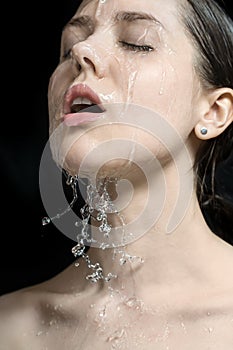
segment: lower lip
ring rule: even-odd
[[[76,113],[68,114],[64,115],[63,120],[65,125],[69,127],[73,126],[77,126],[87,124],[95,121],[103,117],[103,113],[92,113],[82,112],[84,113],[79,112],[81,113]]]

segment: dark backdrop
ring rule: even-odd
[[[10,2],[10,5],[5,4],[1,16],[6,16],[6,21],[2,30],[2,64],[1,85],[2,89],[1,104],[1,138],[0,143],[1,181],[1,233],[0,256],[0,294],[10,292],[45,280],[55,275],[73,261],[73,257],[70,251],[74,243],[57,230],[53,224],[45,227],[41,226],[41,219],[46,214],[40,197],[39,186],[39,168],[41,156],[48,137],[47,87],[49,78],[58,61],[60,34],[64,25],[74,12],[75,6],[80,2],[65,0],[54,1],[29,2]],[[229,186],[231,180],[223,170],[218,176],[223,182],[228,177]]]
[[[79,1],[73,2],[72,6],[68,5],[70,0],[48,1],[22,2],[11,1],[9,5],[5,4],[1,16],[6,16],[2,30],[1,41],[2,61],[1,88],[1,137],[0,141],[1,183],[1,233],[0,256],[0,293],[6,293],[44,280],[54,275],[68,265],[73,259],[70,249],[75,244],[58,231],[53,224],[45,227],[41,226],[41,218],[46,214],[40,197],[39,186],[39,168],[41,155],[48,138],[47,86],[49,78],[58,61],[60,35],[63,27],[69,18],[73,15],[75,6]]]

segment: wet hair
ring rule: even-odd
[[[226,87],[233,88],[233,22],[230,16],[226,11],[224,4],[213,0],[185,0],[186,4],[182,9],[182,18],[189,35],[197,49],[197,55],[195,65],[196,69],[204,88],[211,90],[217,88]],[[194,167],[195,172],[197,176],[196,189],[200,207],[209,226],[214,233],[229,243],[233,245],[233,182],[232,178],[233,174],[233,123],[221,134],[215,138],[202,142],[196,156]]]

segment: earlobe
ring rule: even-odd
[[[209,108],[195,127],[195,133],[198,138],[202,140],[205,140],[217,137],[226,130],[229,125],[233,122],[233,90],[229,88],[222,88],[214,91],[208,96],[209,100]]]

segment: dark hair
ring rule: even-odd
[[[186,4],[182,11],[182,18],[186,28],[194,43],[199,53],[196,58],[196,69],[204,87],[208,89],[226,87],[233,88],[233,24],[232,20],[223,7],[213,0],[186,0]],[[233,123],[220,136],[203,142],[199,149],[194,166],[197,176],[197,180],[196,189],[200,207],[209,226],[214,233],[229,243],[233,245],[233,181],[230,179],[233,174]],[[225,181],[229,178],[229,184]]]

